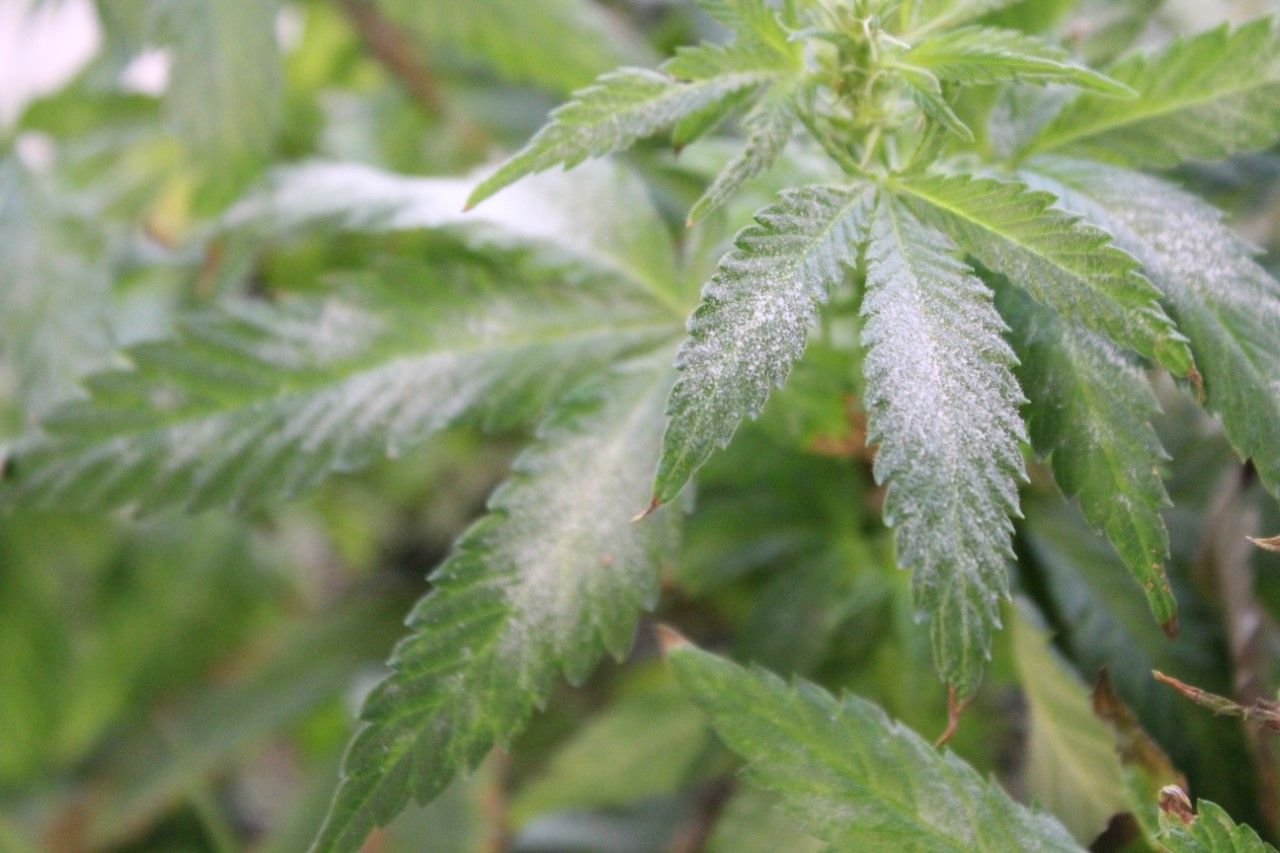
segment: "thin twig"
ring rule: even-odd
[[[338,0],[340,6],[365,45],[376,60],[402,84],[416,102],[430,115],[440,115],[445,112],[446,106],[434,74],[421,59],[410,38],[402,29],[386,18],[367,0]]]

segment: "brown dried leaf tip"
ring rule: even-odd
[[[1193,806],[1188,796],[1182,788],[1176,785],[1170,785],[1162,788],[1159,793],[1158,803],[1162,813],[1177,820],[1185,826],[1190,826],[1196,819],[1196,814]]]
[[[953,686],[948,684],[948,715],[946,727],[934,743],[935,748],[941,747],[950,741],[957,731],[962,714],[974,698],[970,696],[961,699]]]
[[[674,628],[664,624],[656,624],[653,629],[656,640],[663,655],[665,656],[675,649],[690,645],[690,641]]]
[[[1274,552],[1280,552],[1280,535],[1267,538],[1263,538],[1247,537],[1249,541],[1258,547],[1264,550]]]
[[[647,518],[659,509],[662,505],[656,495],[655,495],[646,509],[636,515],[630,519],[630,523],[637,523]]]

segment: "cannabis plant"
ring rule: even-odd
[[[0,496],[13,528],[69,511],[124,527],[188,525],[175,510],[198,511],[279,543],[290,529],[366,530],[406,507],[352,487],[426,469],[424,445],[464,467],[505,464],[500,444],[460,446],[476,430],[521,446],[505,479],[438,566],[361,710],[314,851],[357,851],[377,828],[480,777],[501,815],[497,844],[532,816],[575,807],[615,807],[689,790],[673,849],[1002,850],[1154,849],[1212,851],[1273,849],[1208,795],[1271,836],[1280,833],[1280,773],[1268,732],[1280,728],[1269,680],[1272,582],[1253,579],[1247,535],[1263,536],[1280,490],[1280,288],[1257,251],[1211,203],[1265,211],[1280,130],[1280,30],[1266,16],[1172,37],[1181,19],[1152,2],[1076,3],[1054,0],[702,0],[640,36],[646,16],[571,2],[304,3],[302,47],[281,65],[271,3],[100,4],[108,52],[67,93],[31,110],[17,128],[58,151],[55,170],[34,168],[17,143],[0,166],[0,278],[14,413]],[[516,85],[571,94],[513,156],[461,177],[412,177],[384,167],[463,172],[471,146],[535,97]],[[102,87],[144,44],[169,49],[173,75],[163,101]],[[378,108],[369,89],[319,95],[345,78],[334,49],[369,53],[412,100]],[[606,849],[605,836],[532,836],[520,849]],[[135,223],[178,205],[178,225],[139,246]],[[513,96],[494,104],[465,94],[476,79]],[[610,706],[575,739],[564,736],[592,703]],[[367,531],[332,557],[378,551]],[[1011,720],[1024,723],[1026,748],[1008,746]],[[655,607],[672,627],[636,625]],[[440,83],[434,60],[464,80]],[[394,148],[407,135],[438,147]],[[749,670],[699,644],[757,664]]]

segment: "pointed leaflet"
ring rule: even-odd
[[[624,68],[601,76],[595,84],[576,93],[573,99],[553,112],[549,122],[525,146],[477,187],[467,203],[473,206],[521,178],[560,165],[568,169],[586,160],[628,148],[639,140],[676,125],[681,119],[713,109],[715,104],[738,93],[793,76],[800,71],[799,45],[785,44],[782,51],[757,41],[741,40],[728,46],[706,44],[682,49],[658,71]]]
[[[870,199],[870,188],[811,186],[783,192],[778,203],[757,213],[757,224],[744,229],[737,237],[737,247],[723,258],[718,271],[704,289],[702,302],[689,321],[690,334],[676,358],[681,373],[667,406],[670,417],[654,487],[656,503],[671,501],[716,448],[727,444],[742,418],[757,416],[772,388],[783,385],[794,362],[803,354],[809,329],[816,323],[818,308],[856,259],[865,229]]]
[[[782,152],[790,138],[795,124],[795,117],[789,102],[789,93],[784,91],[770,94],[747,118],[745,124],[748,135],[744,150],[724,167],[692,209],[688,218],[688,225],[696,224],[720,206],[745,182],[769,168]]]
[[[661,433],[663,400],[670,381],[667,354],[619,372],[562,405],[539,431],[538,443],[518,459],[514,476],[491,498],[490,513],[464,534],[453,555],[433,576],[434,589],[418,605],[408,621],[412,632],[394,651],[391,674],[369,695],[362,712],[364,726],[356,735],[345,758],[341,784],[314,851],[355,851],[375,826],[384,825],[409,803],[433,798],[455,774],[472,769],[495,744],[507,744],[537,706],[545,702],[561,671],[575,682],[583,681],[606,650],[618,657],[629,649],[638,612],[654,603],[658,590],[658,561],[668,554],[674,535],[675,513],[665,513],[640,525],[629,522],[636,505],[644,500]]]
[[[1280,363],[1280,284],[1252,259],[1250,248],[1221,221],[1220,214],[1206,203],[1157,178],[1094,163],[1045,158],[1034,163],[1034,168],[1051,179],[1062,195],[1062,204],[1105,226],[1115,234],[1117,242],[1140,259],[1153,280],[1163,291],[1174,317],[1191,342],[1204,382],[1207,409],[1218,415],[1233,446],[1244,457],[1252,459],[1264,484],[1274,493],[1280,490]]]
[[[1189,825],[1177,816],[1162,811],[1161,822],[1163,830],[1158,839],[1170,853],[1275,853],[1275,848],[1263,841],[1253,829],[1246,825],[1236,823],[1220,806],[1201,798],[1196,805],[1196,812]]]
[[[29,502],[44,506],[103,508],[138,502],[144,510],[173,505],[197,508],[220,504],[243,504],[299,494],[331,473],[358,470],[380,457],[399,455],[444,427],[469,420],[513,424],[535,413],[553,394],[619,355],[672,337],[676,326],[647,299],[603,281],[593,290],[545,282],[507,283],[478,268],[451,269],[405,261],[361,278],[340,297],[287,299],[278,307],[248,301],[188,317],[178,339],[141,345],[127,352],[134,369],[102,374],[88,381],[91,398],[55,412],[45,425],[49,435],[12,459],[0,503]]]
[[[867,283],[863,304],[868,442],[880,444],[874,465],[876,481],[889,484],[884,503],[884,521],[897,529],[898,562],[913,571],[913,604],[929,615],[935,663],[944,679],[962,695],[969,695],[979,682],[989,652],[992,629],[999,624],[999,601],[1008,591],[1007,560],[1012,557],[1010,515],[1018,512],[1017,481],[1024,474],[1020,446],[1025,432],[1017,408],[1023,400],[1013,375],[1014,355],[1000,335],[1004,326],[992,303],[991,292],[968,268],[949,254],[946,238],[921,224],[899,201],[883,196],[878,205],[867,250]]]
[[[998,306],[1012,329],[1011,339],[1021,362],[1017,375],[1030,401],[1027,416],[1032,443],[1039,456],[1051,458],[1055,479],[1064,493],[1077,499],[1091,524],[1105,533],[1146,595],[1155,619],[1171,628],[1176,617],[1176,604],[1164,567],[1169,551],[1168,534],[1159,510],[1170,503],[1159,470],[1167,457],[1150,422],[1160,409],[1145,374],[1126,353],[1106,339],[1062,318],[1012,287],[1001,288]]]
[[[894,61],[926,71],[938,80],[970,84],[987,84],[1008,80],[1036,83],[1064,83],[1114,96],[1133,95],[1130,89],[1089,68],[1072,62],[1067,52],[1036,37],[1014,31],[985,27],[967,27],[929,38],[915,45]]]
[[[1266,147],[1280,137],[1280,44],[1270,19],[1259,19],[1231,31],[1225,25],[1190,39],[1177,41],[1153,56],[1136,55],[1113,66],[1108,75],[1140,93],[1136,100],[1114,100],[1083,93],[1072,102],[1027,145],[1027,155],[1062,148],[1104,161],[1137,167],[1168,168],[1190,159],[1212,159]]]
[[[814,685],[802,681],[790,686],[764,670],[748,670],[682,643],[668,653],[679,683],[706,714],[726,746],[748,761],[745,774],[753,785],[779,794],[782,806],[806,829],[838,850],[1005,851],[1012,850],[1081,851],[1068,832],[1053,817],[1028,810],[950,752],[939,752],[906,727],[890,720],[880,708],[853,695],[838,699]]]
[[[923,34],[951,28],[976,20],[996,11],[1016,4],[1020,0],[919,0],[913,4],[903,4],[901,8],[913,10],[912,18],[917,25],[910,36],[917,38]]]
[[[1192,371],[1192,358],[1185,341],[1156,301],[1160,292],[1140,274],[1137,261],[1112,245],[1110,234],[1051,207],[1057,199],[1048,193],[1031,191],[1021,184],[967,176],[916,175],[900,178],[892,185],[919,216],[947,233],[967,252],[1067,318],[1073,319],[1165,365],[1175,376],[1184,377]]]

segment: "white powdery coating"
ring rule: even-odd
[[[567,299],[556,289],[515,288],[462,296],[442,311],[422,310],[405,286],[378,288],[371,284],[358,303],[342,298],[291,301],[276,307],[240,302],[190,325],[183,339],[133,353],[137,369],[112,376],[116,398],[97,409],[92,399],[68,417],[57,441],[43,455],[26,460],[19,489],[46,505],[109,506],[116,493],[139,496],[144,509],[174,504],[195,507],[294,496],[332,473],[358,470],[382,456],[395,457],[462,419],[483,419],[564,388],[600,364],[669,335],[669,324],[652,322],[649,307],[599,293]],[[88,427],[88,437],[79,441],[76,430]]]
[[[625,652],[638,610],[653,603],[657,578],[656,554],[669,529],[665,517],[634,523],[635,514],[645,506],[660,443],[663,405],[669,386],[665,379],[655,382],[650,374],[624,380],[586,424],[554,425],[540,436],[540,447],[523,458],[517,468],[520,480],[494,502],[506,517],[494,560],[511,568],[511,580],[505,591],[511,615],[495,653],[518,673],[534,677],[543,666],[532,662],[539,657],[563,662],[602,645],[617,655]],[[582,678],[587,673],[571,665],[570,676]]]
[[[1280,286],[1253,258],[1251,249],[1221,221],[1220,213],[1203,201],[1159,179],[1118,168],[1057,158],[1040,158],[1033,167],[1048,176],[1048,188],[1060,194],[1063,205],[1104,224],[1115,233],[1117,243],[1137,257],[1164,294],[1181,331],[1190,338],[1199,370],[1203,375],[1208,407],[1221,417],[1230,440],[1243,455],[1253,459],[1264,482],[1275,491],[1280,484],[1280,358]]]
[[[1186,355],[1177,344],[1172,324],[1157,302],[1159,292],[1140,273],[1137,261],[1112,245],[1108,233],[1051,207],[1055,200],[1049,193],[1028,191],[1024,185],[981,178],[928,176],[904,180],[906,201],[923,220],[946,231],[964,250],[1065,317],[1073,319],[1145,355],[1163,361]]]
[[[676,359],[681,373],[668,405],[670,420],[659,476],[659,498],[668,500],[717,446],[726,445],[742,418],[758,415],[771,389],[784,383],[794,362],[803,354],[809,329],[816,323],[819,306],[857,258],[863,237],[869,193],[865,187],[845,188],[813,186],[783,193],[779,203],[759,213],[758,224],[744,230],[703,293],[703,301],[690,320],[690,335]]]
[[[446,228],[464,234],[478,246],[509,247],[529,246],[551,251],[645,287],[670,286],[677,266],[670,239],[637,177],[609,162],[583,164],[571,177],[558,172],[532,177],[465,213],[464,206],[477,181],[473,178],[422,178],[396,174],[360,164],[316,162],[276,170],[262,191],[237,205],[223,219],[224,228],[281,234],[325,226],[354,230],[386,231]]]
[[[1018,512],[1017,482],[1024,472],[1019,443],[1025,440],[1025,429],[1017,411],[1023,399],[1012,371],[1016,358],[1000,334],[1005,330],[986,286],[950,254],[946,237],[922,225],[910,212],[891,199],[883,199],[877,209],[867,253],[867,290],[863,303],[869,441],[881,444],[873,467],[877,481],[889,484],[884,507],[885,522],[896,527],[899,563],[912,570],[915,605],[930,614],[936,661],[948,681],[965,693],[974,686],[989,648],[992,628],[999,624],[998,601],[1008,591],[1007,560],[1012,556],[1010,515]]]

